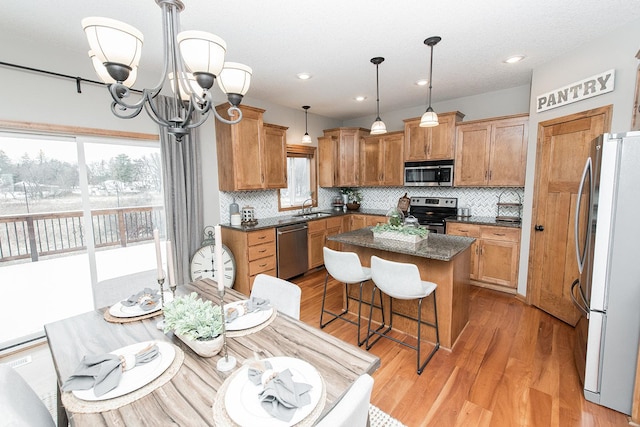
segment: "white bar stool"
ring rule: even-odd
[[[357,339],[359,347],[366,341],[360,338],[362,298],[363,288],[364,283],[371,279],[371,269],[361,265],[358,255],[352,252],[342,252],[323,247],[324,263],[327,273],[325,279],[320,320],[320,328],[323,328],[335,320],[340,319],[358,326]],[[346,306],[341,313],[335,313],[324,308],[327,294],[327,286],[329,275],[338,281],[344,283],[344,289],[346,300]],[[358,313],[357,322],[345,317],[349,310],[349,300],[357,301],[358,305]],[[357,299],[349,295],[348,288],[350,284],[359,284],[359,298]],[[331,316],[331,320],[324,322],[324,315],[325,313]],[[382,309],[381,305],[375,307]]]
[[[393,262],[372,255],[371,260],[371,272],[374,285],[372,293],[372,305],[374,300],[376,289],[390,297],[390,317],[389,326],[384,331],[372,330],[371,325],[372,309],[369,317],[368,328],[368,335],[366,341],[366,349],[369,350],[380,338],[384,337],[411,348],[417,350],[417,373],[420,374],[439,348],[439,335],[437,315],[436,296],[435,292],[437,287],[435,283],[421,280],[419,271],[416,264]],[[417,322],[417,345],[413,346],[386,334],[392,329],[393,315],[395,314]],[[422,364],[420,359],[421,347],[421,328],[422,324],[436,328],[436,342],[433,348]],[[393,312],[393,299],[411,300],[418,299],[418,315],[417,319],[407,315]],[[433,293],[433,303],[435,322],[431,323],[422,320],[422,300]],[[374,341],[369,344],[369,338],[374,334],[378,335]]]

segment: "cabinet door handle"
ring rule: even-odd
[[[266,238],[266,236],[262,236],[258,237],[258,239],[262,240]]]
[[[266,249],[261,249],[263,250],[259,250],[259,253],[263,253],[266,252]]]
[[[534,231],[544,231],[544,226],[542,225],[535,225],[534,229],[536,230]]]
[[[485,170],[484,179],[487,180],[488,176],[488,171]]]
[[[260,267],[264,267],[268,265],[269,264],[264,263],[266,264],[261,264]]]
[[[505,234],[503,233],[493,233],[494,235],[499,236],[505,236]]]
[[[489,180],[493,179],[492,178],[492,171],[489,171]]]

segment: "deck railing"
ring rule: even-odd
[[[86,250],[86,241],[82,211],[71,211],[69,212],[41,213],[4,216],[0,216],[0,262],[30,258],[38,262],[39,256]],[[126,247],[128,243],[144,241],[153,239],[153,229],[164,229],[164,211],[162,206],[147,206],[143,207],[133,207],[91,210],[95,247],[119,246]]]

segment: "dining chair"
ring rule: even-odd
[[[353,252],[343,252],[324,247],[323,249],[324,263],[327,273],[325,278],[321,309],[320,324],[321,329],[336,320],[340,319],[357,326],[357,341],[359,347],[367,340],[361,338],[361,316],[363,287],[364,283],[371,279],[371,270],[367,267],[363,267],[357,254]],[[328,280],[330,276],[339,282],[344,283],[344,292],[346,303],[344,308],[340,313],[336,313],[325,308],[327,294]],[[349,313],[349,301],[356,301],[358,306],[357,322],[345,316]],[[359,283],[359,295],[357,299],[349,294],[348,287]],[[331,319],[325,322],[324,319],[325,314],[331,316]]]
[[[22,376],[9,366],[0,364],[0,424],[4,426],[37,427],[55,427],[54,420],[44,404],[34,391],[22,377]]]
[[[371,330],[371,320],[373,309],[371,307],[368,325],[368,336],[366,342],[367,351],[382,337],[386,338],[416,350],[417,354],[417,373],[420,374],[439,348],[439,335],[437,315],[436,294],[437,285],[432,282],[421,280],[419,269],[415,264],[395,262],[372,256],[371,263],[372,280],[374,284],[372,295],[372,305],[374,301],[376,288],[380,293],[380,299],[383,293],[390,297],[389,318],[389,326],[383,331]],[[387,334],[392,328],[394,314],[408,319],[417,321],[417,346],[412,345]],[[421,325],[426,325],[435,328],[436,341],[432,350],[422,364],[420,358],[422,341],[421,332]],[[393,312],[393,299],[410,300],[417,300],[417,319],[405,314]],[[432,295],[434,315],[434,323],[422,321],[422,305],[423,299]],[[369,339],[374,334],[378,335],[374,341],[369,344]]]
[[[279,311],[292,317],[299,320],[300,314],[301,288],[298,285],[276,277],[261,273],[256,276],[253,285],[250,297],[257,297],[270,300],[271,305]]]
[[[374,379],[369,374],[363,374],[355,381],[340,400],[336,404],[316,425],[319,427],[363,427],[367,426],[368,422],[370,399],[374,383]]]

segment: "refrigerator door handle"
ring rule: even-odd
[[[590,156],[585,163],[577,195],[575,218],[574,224],[575,230],[574,229],[575,236],[576,254],[578,265],[579,273],[582,274],[587,254],[586,247],[589,240],[590,230],[589,224],[590,212],[587,215],[587,222],[585,240],[582,252],[579,237],[579,223],[581,207],[581,201],[585,183],[588,173],[590,186],[592,183],[592,162]],[[591,199],[591,188],[589,188],[590,193],[589,194]]]
[[[571,298],[574,304],[581,312],[589,320],[589,312],[588,305],[580,284],[580,279],[578,278],[572,283],[570,293]],[[575,292],[575,287],[578,287],[578,291],[582,302],[580,302],[576,299]]]

